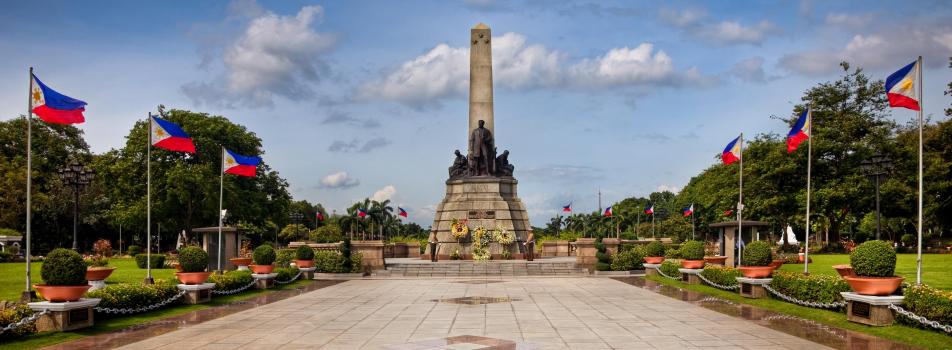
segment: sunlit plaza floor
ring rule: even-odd
[[[353,280],[130,344],[125,349],[505,349],[685,349],[696,348],[791,349],[822,349],[827,347],[800,338],[611,279],[593,278],[505,278],[496,280],[409,279]]]

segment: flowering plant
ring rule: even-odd
[[[488,249],[480,247],[474,247],[473,252],[473,260],[476,261],[487,261],[491,259],[491,255]]]
[[[497,228],[493,232],[493,239],[502,245],[507,245],[512,244],[515,240],[515,236],[510,232],[504,229]]]
[[[93,245],[93,250],[95,254],[103,257],[110,257],[113,252],[110,241],[105,239],[98,239]]]
[[[454,238],[459,240],[466,236],[469,232],[469,228],[464,221],[459,221],[454,218],[451,227],[451,232]]]

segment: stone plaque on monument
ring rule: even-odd
[[[437,249],[438,255],[447,257],[457,250],[464,256],[471,254],[471,246],[464,238],[459,244],[452,234],[450,226],[454,220],[465,221],[470,228],[481,226],[489,230],[498,228],[513,232],[517,242],[506,247],[494,244],[491,249],[493,254],[500,254],[502,249],[509,249],[512,254],[521,253],[530,225],[525,207],[517,195],[517,180],[513,177],[514,167],[509,161],[509,150],[498,153],[493,108],[492,66],[491,53],[491,29],[481,22],[471,29],[470,42],[470,74],[469,119],[467,134],[467,151],[465,155],[457,149],[446,183],[446,195],[437,207],[432,228],[436,232],[439,243]]]

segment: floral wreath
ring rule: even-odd
[[[457,219],[453,219],[451,226],[451,232],[454,237],[458,240],[462,239],[464,237],[469,233],[469,229],[465,222],[466,221],[458,221]]]
[[[502,245],[507,245],[512,244],[515,240],[515,236],[510,232],[505,229],[496,228],[493,232],[493,236],[496,241]]]

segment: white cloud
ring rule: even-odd
[[[872,14],[856,14],[834,13],[828,13],[825,19],[825,21],[828,25],[851,27],[862,27],[874,20]]]
[[[764,58],[760,57],[754,57],[745,59],[736,63],[728,73],[745,82],[753,82],[762,83],[767,81],[766,73],[763,68]]]
[[[192,82],[183,86],[182,91],[197,103],[210,103],[230,106],[236,103],[253,107],[272,105],[275,96],[290,98],[309,98],[313,93],[310,85],[329,73],[322,56],[330,51],[337,39],[336,35],[318,32],[312,28],[323,19],[324,12],[322,6],[305,6],[294,16],[283,16],[261,10],[252,2],[243,2],[241,6],[235,5],[230,11],[249,15],[258,14],[248,24],[237,39],[224,48],[221,59],[225,74],[213,81]]]
[[[381,137],[376,137],[366,141],[362,141],[358,139],[354,139],[350,141],[343,141],[339,140],[335,141],[329,146],[328,151],[335,152],[341,152],[346,153],[350,152],[363,153],[367,153],[378,148],[384,147],[390,144],[391,140]]]
[[[753,25],[745,25],[736,21],[723,21],[719,22],[710,20],[704,11],[695,9],[688,9],[680,11],[668,9],[663,9],[658,13],[661,20],[675,27],[680,28],[688,35],[706,44],[721,45],[736,45],[743,44],[758,45],[762,43],[768,35],[778,32],[777,28],[770,22],[765,20]]]
[[[669,185],[662,184],[662,185],[657,186],[656,191],[661,192],[668,191],[673,193],[676,194],[681,191],[681,187]]]
[[[346,171],[341,171],[336,173],[330,174],[324,177],[320,181],[320,187],[331,189],[345,189],[357,186],[360,184],[359,180],[351,177]]]
[[[587,59],[569,68],[569,77],[576,84],[591,86],[614,86],[665,83],[670,81],[674,74],[674,69],[671,58],[663,51],[655,51],[653,45],[649,43],[643,43],[634,48],[625,47],[612,49],[602,56],[594,59]]]
[[[661,19],[666,22],[675,26],[684,28],[697,24],[707,16],[706,12],[702,10],[692,9],[687,9],[683,11],[678,11],[670,9],[662,9],[659,14]]]
[[[392,199],[393,195],[397,192],[395,187],[392,185],[387,185],[374,193],[371,198],[372,200],[380,202],[387,200]]]

